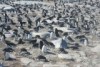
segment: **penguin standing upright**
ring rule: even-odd
[[[58,34],[58,29],[56,27],[55,32],[56,37],[60,37],[59,32]]]
[[[48,52],[47,46],[45,45],[43,45],[42,50],[43,54],[44,53]]]
[[[88,39],[85,38],[84,41],[84,45],[87,46],[88,44]]]
[[[51,40],[54,36],[53,37],[54,33],[55,32],[50,32],[50,38]]]

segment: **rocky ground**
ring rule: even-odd
[[[89,40],[89,44],[87,46],[80,44],[80,46],[78,50],[67,49],[65,50],[69,53],[67,54],[62,54],[58,52],[57,53],[57,49],[51,49],[51,51],[55,54],[46,54],[42,53],[40,49],[36,48],[32,49],[30,47],[32,46],[27,43],[23,44],[18,44],[15,51],[16,59],[15,61],[4,61],[4,55],[2,50],[5,46],[6,45],[2,42],[0,42],[0,62],[2,62],[5,67],[7,66],[8,67],[100,67],[100,44],[99,46],[100,41],[100,37],[94,34],[88,34],[90,35],[85,35],[87,36]],[[33,55],[27,56],[29,57],[24,57],[19,55],[19,49],[21,48],[25,48]],[[44,55],[45,55],[45,56],[49,61],[50,62],[45,62],[39,61],[35,59],[38,55],[41,55],[39,54]],[[98,22],[99,20],[100,15],[98,13],[97,18]],[[98,27],[98,32],[100,32],[100,25],[96,26]],[[13,38],[9,38],[11,39],[7,39],[13,41]],[[17,22],[15,18],[15,20],[13,19],[16,23]],[[16,18],[16,15],[15,16]],[[25,19],[24,20],[25,22]]]

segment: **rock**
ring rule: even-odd
[[[67,65],[63,64],[44,64],[43,67],[69,67]]]
[[[80,51],[81,52],[76,52],[78,53],[74,52],[66,54],[58,54],[58,58],[61,59],[72,60],[73,58],[76,62],[80,62],[87,59],[87,58],[84,52]]]
[[[34,61],[32,59],[26,58],[20,58],[20,60],[24,65],[28,65],[29,63],[33,63]]]
[[[72,67],[81,67],[81,64],[77,64]]]
[[[85,52],[81,51],[79,51],[79,55],[80,53],[81,57],[85,57],[86,56]]]
[[[23,67],[23,65],[22,64],[18,62],[19,63],[14,63],[11,65],[9,66],[12,67]]]
[[[0,59],[1,61],[4,57],[4,54],[1,50],[0,52]]]
[[[21,62],[16,60],[17,61],[3,61],[3,67],[23,67],[23,66]]]
[[[96,67],[100,67],[100,64],[97,64]]]
[[[51,55],[49,54],[44,56],[49,60],[53,60],[58,61],[57,55]]]
[[[30,63],[28,67],[43,67],[43,64],[45,63],[41,62],[36,62],[34,63]]]
[[[69,60],[74,58],[70,55],[66,54],[58,54],[58,58],[62,59],[66,59]]]
[[[90,50],[93,52],[100,53],[100,45],[98,45]]]

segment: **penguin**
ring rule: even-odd
[[[46,58],[45,56],[41,55],[40,55],[36,57],[37,60],[45,62],[49,62]]]

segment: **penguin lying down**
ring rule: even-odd
[[[36,61],[37,60],[45,62],[49,62],[46,58],[45,56],[40,55],[36,57]]]
[[[20,55],[25,56],[25,57],[31,55],[30,52],[27,51],[27,49],[23,48],[20,50]]]

